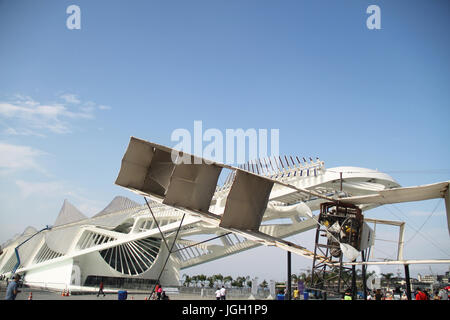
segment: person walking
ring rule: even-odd
[[[376,289],[375,298],[375,300],[384,300],[384,297],[380,289]]]
[[[427,298],[426,300],[431,300],[430,294],[428,290],[429,289],[424,289],[423,291],[425,294]]]
[[[101,281],[99,285],[99,290],[97,294],[97,296],[98,298],[100,294],[104,294],[103,295],[105,298],[105,294],[103,290],[104,286],[103,282]]]
[[[22,292],[18,290],[18,283],[20,279],[20,275],[16,274],[13,281],[9,282],[6,292],[5,300],[15,300],[18,293]]]
[[[157,292],[157,299],[160,300],[162,299],[162,293],[163,291],[161,286],[159,286]]]
[[[219,287],[217,287],[217,290],[215,292],[216,300],[221,300],[221,291]]]
[[[439,296],[439,300],[449,300],[448,297],[448,293],[446,289],[445,288],[441,288],[439,291],[438,296]]]
[[[349,287],[345,292],[344,295],[343,300],[352,300],[352,291]]]
[[[226,290],[224,286],[222,286],[222,288],[220,290],[221,300],[226,300]]]
[[[393,296],[394,300],[401,300],[402,293],[399,287],[396,287],[394,291],[393,292]]]

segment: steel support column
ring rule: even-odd
[[[406,295],[408,300],[412,300],[411,293],[410,275],[409,272],[409,265],[407,264],[404,265],[405,272],[406,290]]]
[[[352,288],[352,300],[356,300],[357,295],[356,293],[357,289],[356,282],[356,266],[354,265],[352,265],[352,280],[351,284]]]
[[[366,265],[362,265],[362,279],[363,295],[363,299],[366,300],[367,300],[367,295],[366,270],[367,266]],[[363,251],[361,252],[362,256],[362,261],[364,262],[366,261],[365,256],[365,251]]]
[[[291,252],[289,251],[287,251],[287,283],[286,287],[287,289],[286,296],[287,294],[287,299],[285,300],[291,300],[291,285],[292,281],[291,276]]]

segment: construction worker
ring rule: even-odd
[[[344,300],[352,300],[352,291],[349,289],[347,289],[344,294]]]

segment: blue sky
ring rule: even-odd
[[[170,135],[177,127],[192,130],[194,120],[202,120],[204,129],[264,128],[280,129],[280,153],[304,156],[319,156],[328,167],[348,165],[377,169],[389,173],[403,186],[417,185],[449,180],[450,173],[448,140],[449,136],[450,50],[448,39],[450,6],[446,0],[424,1],[196,1],[18,1],[0,1],[0,166],[0,243],[31,225],[39,228],[53,223],[64,199],[68,199],[89,216],[101,210],[115,196],[120,194],[142,202],[139,198],[114,184],[129,137],[133,136],[171,146]],[[410,257],[427,258],[449,258],[450,245],[442,203],[420,232],[429,234],[440,249],[417,235],[405,250]],[[437,199],[417,204],[397,205],[391,212],[404,213],[416,227],[407,231],[411,237],[437,205]],[[217,268],[242,265],[245,259],[255,259],[267,247],[240,254],[197,269],[214,273]],[[69,30],[66,26],[66,7],[76,3],[81,9],[81,30]],[[367,6],[377,4],[381,10],[381,31],[366,28]],[[253,272],[267,278],[278,269],[284,270],[284,259],[279,264]],[[397,219],[389,210],[379,208],[370,213],[374,216]],[[308,260],[297,258],[294,268],[311,267]],[[449,266],[436,266],[436,270],[446,270]],[[252,274],[252,270],[243,269],[242,273]],[[283,257],[285,252],[272,252]]]

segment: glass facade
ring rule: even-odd
[[[135,278],[113,277],[107,277],[103,276],[89,275],[85,281],[84,286],[94,287],[98,287],[101,281],[104,283],[104,288],[115,289],[134,289],[147,290],[151,290],[156,283],[156,279],[141,279]]]

